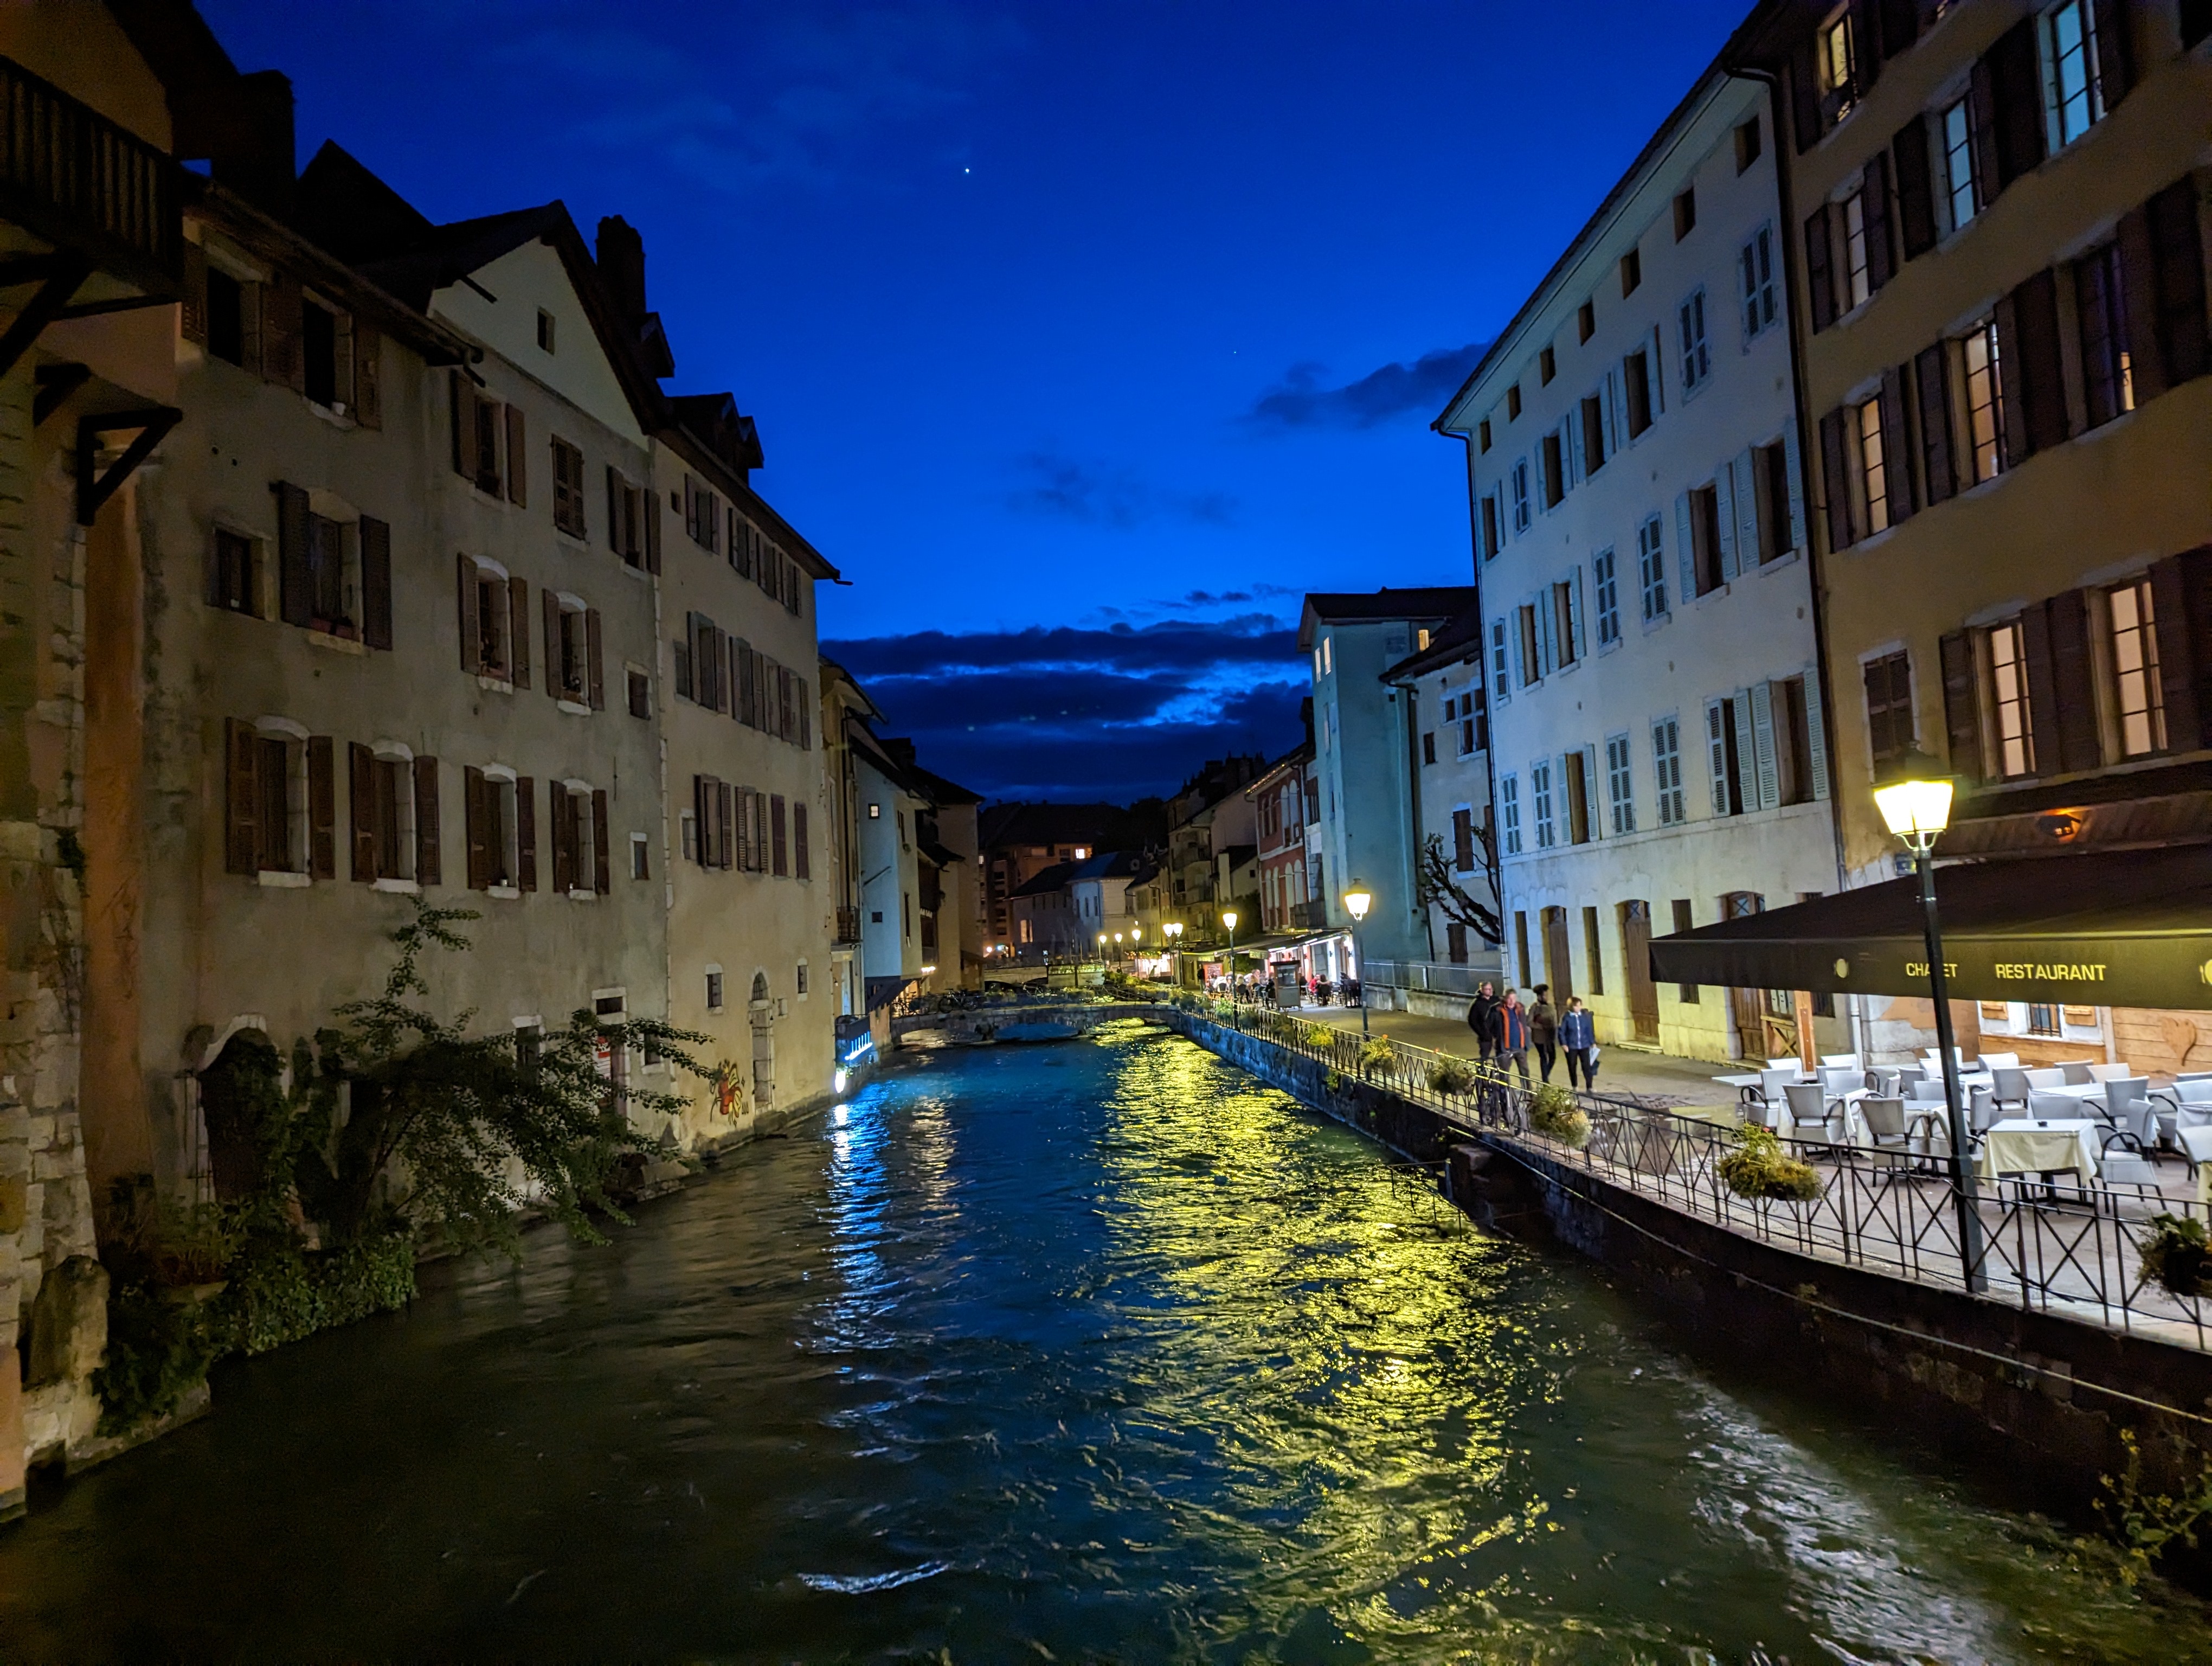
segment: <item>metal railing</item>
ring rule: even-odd
[[[1741,1129],[1622,1097],[1549,1085],[1550,1106],[1581,1110],[1589,1129],[1578,1145],[1534,1128],[1535,1091],[1483,1065],[1380,1037],[1370,1038],[1267,1009],[1213,1002],[1194,1013],[1430,1109],[1456,1128],[1507,1135],[1567,1170],[1579,1169],[1678,1212],[1806,1256],[1952,1290],[1969,1289],[1948,1156],[1941,1146],[1875,1149],[1782,1139],[1784,1151],[1813,1165],[1820,1186],[1806,1201],[1741,1195],[1723,1177],[1721,1160],[1741,1146]],[[2208,1348],[2206,1298],[2172,1293],[2146,1274],[2142,1252],[2155,1213],[2208,1223],[2208,1209],[2192,1198],[2100,1185],[2002,1179],[1982,1183],[1977,1203],[1983,1230],[1982,1293],[1999,1302]]]
[[[171,157],[10,59],[0,58],[0,214],[60,246],[80,249],[100,265],[154,288],[173,289],[181,273],[182,239],[177,166]]]
[[[1370,958],[1366,967],[1367,982],[1376,986],[1436,993],[1472,999],[1483,981],[1497,982],[1501,976],[1496,968],[1437,963],[1387,961]]]
[[[860,909],[856,907],[840,905],[836,909],[836,943],[840,945],[857,945],[860,940]]]

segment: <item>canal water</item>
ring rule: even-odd
[[[434,1269],[413,1310],[222,1370],[208,1419],[58,1490],[0,1541],[0,1657],[853,1661],[2160,1662],[2212,1658],[2212,1631],[2197,1604],[2124,1588],[2052,1529],[1993,1511],[1898,1462],[1863,1429],[1720,1383],[1668,1350],[1579,1265],[1478,1235],[1363,1142],[1177,1037],[1128,1023],[1086,1042],[941,1054],[876,1081],[817,1122],[752,1146],[599,1249],[537,1236],[524,1262]]]

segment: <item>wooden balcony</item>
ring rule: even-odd
[[[10,59],[0,58],[0,218],[15,223],[58,251],[76,253],[94,271],[118,279],[143,295],[173,296],[179,289],[183,259],[179,172],[173,159]]]

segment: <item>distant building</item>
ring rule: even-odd
[[[1103,848],[1139,847],[1127,837],[1128,812],[1115,806],[1103,803],[1068,805],[1044,802],[1013,802],[989,805],[980,810],[977,820],[978,883],[975,903],[980,941],[1002,953],[1019,947],[1012,898],[1045,867],[1086,859]]]

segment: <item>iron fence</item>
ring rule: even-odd
[[[1940,1139],[1879,1149],[1781,1138],[1782,1150],[1814,1167],[1819,1192],[1804,1201],[1741,1195],[1723,1176],[1722,1160],[1743,1145],[1742,1128],[1623,1097],[1550,1084],[1526,1087],[1495,1068],[1382,1037],[1368,1037],[1269,1009],[1200,1003],[1194,1015],[1394,1092],[1465,1131],[1505,1134],[1569,1171],[1578,1169],[1676,1211],[1808,1256],[1956,1291],[1975,1287],[1991,1299],[2197,1347],[2209,1347],[2204,1298],[2171,1292],[2146,1273],[2142,1252],[2160,1215],[2208,1225],[2208,1208],[2199,1201],[2142,1189],[2006,1178],[1980,1183],[1976,1201],[1984,1241],[1977,1279],[1968,1276],[1948,1157]],[[1577,1140],[1538,1130],[1538,1094],[1549,1112],[1578,1110],[1588,1124]]]

